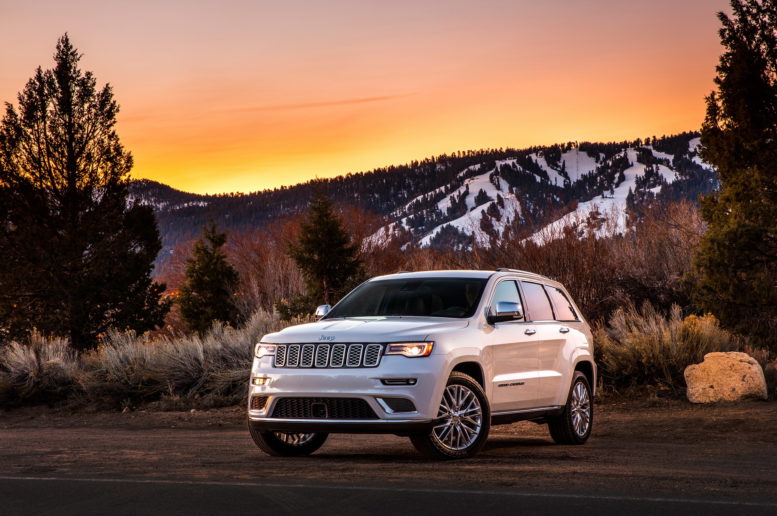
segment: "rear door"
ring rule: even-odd
[[[582,322],[574,306],[563,289],[550,285],[543,285],[552,304],[558,333],[557,337],[563,336],[563,339],[554,340],[549,339],[547,344],[540,346],[540,369],[555,373],[542,376],[540,383],[540,396],[546,402],[552,404],[554,399],[558,403],[565,402],[570,384],[571,361],[570,357],[575,347],[576,340],[582,340],[586,338],[578,332]]]
[[[493,323],[493,328],[486,337],[491,349],[492,365],[492,412],[497,413],[536,407],[538,387],[538,349],[534,326],[526,323],[525,320]],[[518,303],[525,314],[524,306],[516,280],[506,279],[499,282],[494,289],[489,305],[489,310],[496,312],[496,306],[499,301]]]
[[[545,285],[536,282],[522,281],[521,285],[525,298],[529,316],[536,330],[538,354],[538,383],[537,400],[538,406],[552,406],[557,404],[557,395],[563,381],[564,361],[563,351],[565,347],[568,328],[563,328],[556,319],[555,312]]]

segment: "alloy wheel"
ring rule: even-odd
[[[578,382],[573,389],[570,409],[571,409],[572,422],[575,433],[580,437],[584,437],[589,430],[591,418],[591,404],[588,390],[582,382]]]
[[[458,451],[466,449],[476,441],[481,432],[483,415],[481,404],[473,391],[464,385],[452,384],[447,387],[442,398],[438,413],[439,424],[433,428],[432,434],[439,444],[450,450]]]

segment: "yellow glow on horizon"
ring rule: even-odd
[[[601,0],[542,3],[527,0],[449,1],[368,3],[352,0],[310,3],[235,0],[226,7],[217,3],[140,0],[131,7],[93,0],[45,1],[9,5],[0,24],[0,52],[5,68],[0,80],[0,101],[13,101],[37,65],[49,68],[56,38],[66,31],[83,54],[82,69],[94,71],[100,85],[109,81],[122,108],[116,130],[136,160],[132,177],[153,179],[182,190],[199,193],[248,192],[409,162],[445,153],[500,147],[519,148],[570,141],[611,141],[697,130],[704,116],[704,96],[710,92],[719,50],[715,12],[727,8],[728,0],[657,0],[648,4]]]

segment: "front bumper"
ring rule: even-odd
[[[274,368],[268,358],[253,361],[252,378],[266,378],[265,385],[250,385],[248,418],[251,425],[259,431],[307,432],[311,431],[353,433],[398,433],[428,430],[432,426],[437,414],[444,382],[440,383],[440,373],[445,367],[445,356],[432,356],[420,358],[410,358],[399,356],[384,356],[379,366],[372,368],[306,368]],[[369,419],[335,418],[289,418],[273,413],[278,401],[284,398],[357,398],[367,403],[377,417]],[[388,398],[398,398],[412,401],[416,411],[392,411],[384,401]],[[386,385],[383,380],[412,377],[416,383],[412,385]],[[267,398],[261,410],[251,410],[251,400],[254,396]]]
[[[316,419],[289,419],[249,417],[249,423],[255,431],[264,432],[273,431],[291,433],[325,432],[330,433],[399,433],[429,432],[434,424],[433,420],[404,419],[384,420],[338,420]]]

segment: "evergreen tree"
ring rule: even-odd
[[[699,276],[695,290],[696,300],[700,307],[713,312],[726,326],[776,344],[777,316],[777,15],[777,3],[771,1],[733,0],[733,17],[718,14],[723,26],[719,33],[725,50],[720,59],[715,80],[717,88],[707,99],[707,113],[702,129],[702,158],[716,167],[720,181],[720,190],[703,198],[702,213],[708,225],[696,261]]]
[[[238,282],[238,273],[228,262],[222,249],[226,242],[226,234],[218,232],[212,220],[208,225],[202,228],[203,237],[195,243],[192,257],[186,261],[186,281],[182,288],[177,301],[180,307],[181,315],[191,330],[203,334],[217,321],[235,325],[238,321],[238,311],[233,300],[233,294]]]
[[[322,194],[318,193],[312,198],[306,219],[301,222],[299,240],[289,245],[289,254],[300,269],[305,281],[307,295],[291,302],[281,302],[275,306],[284,318],[296,315],[309,314],[316,305],[321,303],[333,305],[344,295],[364,279],[363,265],[359,255],[358,245],[353,242],[334,211],[331,201]]]
[[[118,107],[109,84],[98,90],[94,76],[77,68],[81,57],[66,35],[57,41],[54,69],[38,69],[18,97],[18,111],[9,103],[0,126],[0,332],[6,337],[20,338],[34,328],[45,333],[68,337],[76,350],[95,346],[100,335],[110,328],[144,331],[161,324],[170,304],[160,299],[165,286],[151,281],[152,265],[162,245],[152,208],[127,201],[127,178],[133,163],[130,153],[124,150],[114,129]]]
[[[484,189],[480,189],[475,197],[474,202],[475,202],[475,206],[479,206],[486,203],[491,201],[492,200],[485,191]]]

